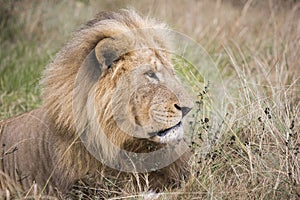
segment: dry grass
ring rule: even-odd
[[[23,1],[0,1],[4,5],[1,11],[0,38],[1,47],[0,58],[0,120],[30,110],[40,105],[39,93],[40,87],[38,83],[41,72],[54,54],[78,26],[101,10],[112,10],[132,6],[137,10],[166,22],[174,29],[192,37],[208,52],[218,69],[217,73],[222,80],[222,85],[226,95],[222,96],[222,108],[225,112],[220,121],[216,121],[207,109],[213,110],[218,97],[214,92],[219,83],[211,77],[205,77],[208,87],[199,91],[198,107],[193,119],[193,145],[195,156],[191,163],[192,178],[180,189],[162,194],[160,199],[300,199],[300,193],[300,72],[300,2],[272,0],[265,1],[245,0],[212,1],[206,0],[181,1],[177,0],[153,1],[33,1],[25,0]],[[108,180],[88,198],[96,198],[98,194],[103,194],[107,197],[141,198],[138,191],[124,191],[115,187],[115,180]],[[3,190],[1,196],[8,195]]]

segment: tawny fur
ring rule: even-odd
[[[96,177],[99,171],[113,172],[96,159],[87,151],[80,138],[85,137],[88,144],[100,150],[106,159],[113,159],[118,152],[109,145],[104,143],[99,133],[97,125],[101,126],[110,141],[122,149],[137,152],[148,152],[150,143],[156,149],[160,148],[162,144],[132,137],[119,128],[113,117],[114,109],[119,109],[112,106],[113,91],[117,87],[117,83],[127,72],[140,65],[151,64],[159,62],[167,68],[161,73],[171,79],[169,85],[181,99],[179,100],[170,96],[168,90],[161,87],[151,87],[147,92],[153,96],[159,96],[156,101],[165,103],[166,107],[187,102],[185,91],[173,76],[172,67],[169,55],[159,49],[166,49],[170,47],[167,41],[168,31],[164,24],[160,24],[150,19],[143,19],[133,11],[123,10],[118,13],[110,12],[100,13],[94,20],[90,21],[83,27],[75,33],[67,45],[60,51],[52,62],[47,67],[44,73],[43,84],[43,104],[40,108],[0,123],[0,140],[3,148],[0,166],[3,172],[23,188],[27,190],[36,182],[40,191],[52,193],[56,190],[64,193],[68,191],[75,182],[87,176]],[[162,169],[149,173],[150,186],[155,190],[171,187],[179,184],[180,179],[188,174],[187,163],[190,153],[188,152],[174,163]],[[114,52],[122,58],[113,62],[109,70],[102,57],[102,53],[109,50]],[[134,113],[126,113],[127,117],[138,120],[141,124],[146,123],[141,105],[131,111],[139,113],[134,118]],[[101,70],[90,67],[86,58],[92,55],[102,66]],[[159,131],[175,124],[157,123],[152,126],[153,131]],[[128,91],[124,91],[119,95],[125,98]],[[1,188],[6,187],[2,178]],[[112,42],[108,39],[112,37],[116,37]],[[146,31],[133,31],[146,28]],[[135,102],[136,106],[144,102]],[[161,93],[157,94],[158,89]]]

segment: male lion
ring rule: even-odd
[[[176,77],[167,49],[168,31],[165,26],[147,18],[143,19],[133,11],[123,10],[118,13],[112,12],[102,12],[75,33],[69,43],[58,53],[56,57],[47,67],[44,73],[43,84],[43,103],[41,107],[32,111],[13,118],[0,123],[0,139],[3,150],[0,166],[2,171],[13,180],[22,188],[27,190],[35,183],[41,192],[52,193],[57,190],[63,193],[67,192],[75,182],[87,176],[92,177],[97,177],[97,172],[102,171],[112,173],[116,170],[131,172],[148,173],[149,177],[148,185],[156,191],[160,189],[178,185],[181,178],[188,174],[187,163],[191,151],[180,152],[176,159],[176,154],[183,149],[182,145],[175,149],[183,140],[182,118],[191,110],[193,103]],[[130,157],[137,154],[137,159]]]

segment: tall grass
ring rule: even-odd
[[[1,11],[0,38],[1,47],[0,56],[0,119],[4,119],[37,107],[41,104],[39,80],[43,69],[75,29],[82,23],[101,10],[113,10],[126,7],[133,7],[142,13],[148,14],[168,23],[171,27],[193,38],[208,52],[215,66],[222,85],[208,77],[204,77],[207,82],[193,83],[203,85],[198,97],[193,120],[194,128],[192,145],[196,156],[191,161],[191,178],[176,191],[167,191],[159,196],[163,199],[300,199],[300,193],[300,79],[300,20],[300,2],[272,0],[265,1],[251,0],[182,1],[176,0],[152,1],[25,1],[0,1],[4,6]],[[107,184],[96,190],[90,198],[95,198],[101,193],[108,197],[140,198],[139,191],[132,191],[129,186],[125,191],[113,187],[118,180],[107,180]],[[222,108],[226,113],[217,124],[217,128],[212,128],[215,120],[205,109],[213,108],[212,102],[219,100],[217,95],[212,92],[223,86]],[[202,147],[207,147],[204,155]],[[82,192],[77,194],[84,196]]]

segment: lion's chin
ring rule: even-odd
[[[158,143],[168,143],[172,144],[177,143],[181,140],[182,140],[184,132],[182,122],[179,122],[178,124],[172,127],[165,130],[160,131],[155,134],[155,135],[151,137],[151,140]]]

